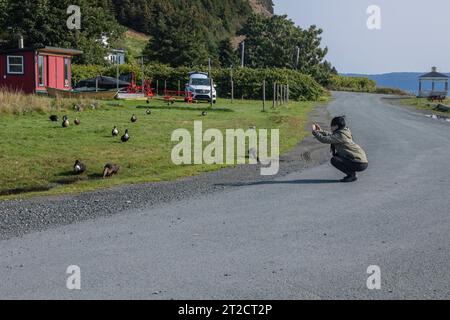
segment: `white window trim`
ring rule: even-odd
[[[39,71],[40,73],[39,66],[39,61],[42,57],[42,64],[43,62],[42,69],[43,74],[42,77],[43,83],[38,83],[38,86],[41,87],[45,87],[46,83],[46,74],[45,61],[45,57],[42,55],[38,55],[38,82],[40,82],[39,79]]]
[[[70,73],[71,59],[69,58],[64,58],[64,66],[63,71],[64,75],[64,86],[65,88],[69,88],[71,85],[71,71]],[[66,66],[66,61],[68,62],[67,65],[67,80],[66,77],[65,70]]]
[[[21,56],[7,55],[7,72],[8,74],[17,75],[23,75],[24,73],[24,56]],[[14,72],[10,71],[10,66],[18,66],[20,65],[22,68],[22,72]],[[11,59],[9,58],[20,58],[22,62],[21,64],[14,64],[10,64],[9,60]]]

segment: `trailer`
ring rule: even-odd
[[[147,80],[144,81],[143,85],[138,85],[136,79],[136,75],[132,72],[129,76],[130,78],[129,85],[118,92],[117,99],[130,100],[138,100],[142,99],[143,100],[155,97],[154,96],[154,90],[151,85],[151,82]]]

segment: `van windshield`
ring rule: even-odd
[[[210,79],[206,79],[194,78],[195,79],[191,79],[191,85],[198,86],[209,86],[210,84]]]

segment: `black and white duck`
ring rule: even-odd
[[[119,131],[117,127],[118,126],[114,126],[113,130],[112,131],[112,136],[115,137],[119,135]]]
[[[137,120],[137,116],[133,114],[132,118],[131,116],[131,121],[132,123],[136,123],[138,119]]]
[[[68,116],[64,116],[63,119],[62,127],[65,128],[69,127],[70,125],[69,119]]]
[[[75,174],[83,174],[86,170],[86,165],[81,162],[78,160],[76,160],[76,161],[73,168]]]
[[[126,129],[125,134],[121,137],[121,141],[124,143],[128,142],[130,139],[130,137],[128,129]]]

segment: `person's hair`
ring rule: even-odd
[[[339,116],[341,117],[336,117],[332,120],[331,125],[331,127],[335,126],[339,128],[337,129],[340,130],[346,128],[346,123],[345,116]]]

